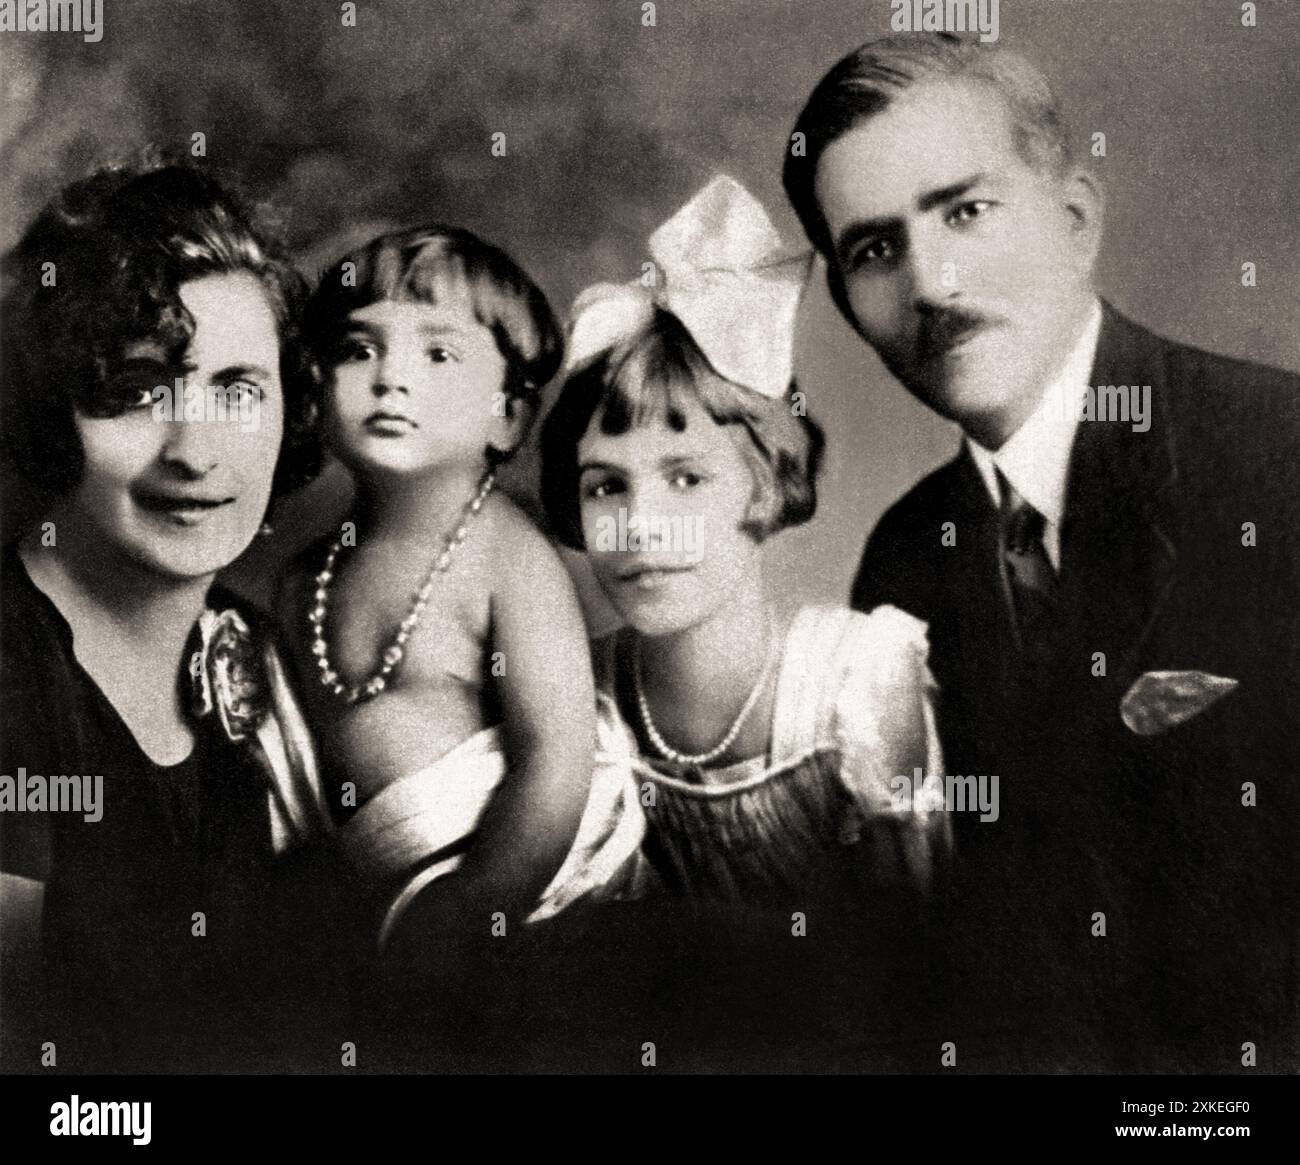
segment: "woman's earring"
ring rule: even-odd
[[[273,534],[273,528],[269,522],[263,521],[258,532],[260,536],[267,537]]]

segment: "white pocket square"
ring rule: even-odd
[[[1120,710],[1123,722],[1134,733],[1145,736],[1158,734],[1187,721],[1229,694],[1239,686],[1239,680],[1195,670],[1146,672],[1135,681],[1121,701]]]

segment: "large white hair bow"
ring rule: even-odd
[[[568,369],[580,368],[599,354],[637,335],[649,324],[656,306],[668,311],[684,325],[712,367],[720,376],[775,400],[784,394],[792,376],[794,319],[811,264],[812,252],[783,250],[781,239],[760,203],[736,180],[719,174],[649,238],[649,250],[654,263],[642,280],[624,284],[596,284],[580,294],[573,307],[567,358]]]

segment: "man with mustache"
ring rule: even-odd
[[[1300,377],[1168,342],[1121,316],[1093,290],[1103,202],[1093,178],[1072,163],[1057,103],[1043,76],[1016,54],[942,34],[901,36],[867,45],[840,61],[817,86],[797,122],[783,177],[788,195],[827,266],[830,292],[843,315],[911,394],[964,431],[962,451],[891,506],[869,538],[852,595],[859,610],[893,602],[928,622],[948,774],[999,774],[1002,801],[996,822],[955,815],[956,861],[938,919],[937,950],[947,974],[935,996],[953,1000],[932,1034],[957,1044],[957,1065],[978,1070],[1294,1071],[1300,1063],[1297,981],[1299,776],[1291,759],[1300,733],[1300,504]],[[1101,419],[1099,386],[1141,386],[1151,405],[1146,418]]]

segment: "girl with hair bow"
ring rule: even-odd
[[[598,582],[627,625],[595,644],[597,685],[618,707],[638,757],[635,769],[647,822],[640,880],[698,900],[796,909],[821,900],[869,906],[883,890],[922,891],[947,837],[924,623],[891,606],[864,613],[812,605],[783,618],[765,584],[761,554],[767,538],[812,518],[823,440],[791,378],[793,325],[809,259],[785,253],[762,207],[734,180],[718,176],[652,236],[643,282],[590,287],[575,303],[565,383],[542,432],[543,499],[556,536],[586,554]]]

